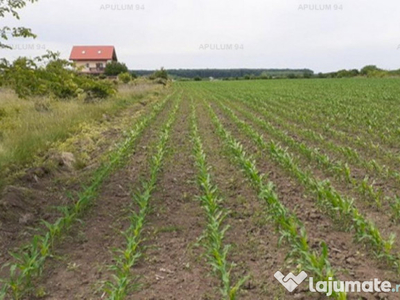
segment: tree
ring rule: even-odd
[[[13,48],[3,42],[6,41],[11,37],[19,37],[30,38],[28,37],[36,38],[36,35],[32,33],[31,29],[23,27],[12,27],[4,26],[0,28],[0,49],[4,48],[11,49]],[[12,15],[15,18],[19,20],[20,18],[18,12],[18,10],[26,6],[27,3],[33,3],[38,1],[36,0],[0,0],[0,18],[4,18],[8,15]]]
[[[118,76],[119,74],[128,72],[128,70],[127,66],[123,63],[122,63],[114,61],[112,62],[107,64],[105,68],[105,72],[104,74],[108,76]]]
[[[168,74],[166,70],[165,70],[162,66],[160,70],[156,70],[153,74],[150,75],[150,79],[155,79],[159,78],[167,80],[168,78]]]
[[[380,69],[374,65],[368,65],[364,67],[363,67],[360,72],[361,75],[368,75],[368,74],[373,72],[375,71],[379,71]]]
[[[131,71],[129,72],[132,78],[132,79],[136,79],[138,77],[136,73],[133,71]]]

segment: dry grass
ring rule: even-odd
[[[151,84],[141,83],[122,86],[118,95],[110,99],[88,104],[80,100],[74,100],[62,101],[43,98],[23,100],[18,98],[12,91],[6,90],[0,90],[0,175],[4,175],[13,170],[18,169],[30,163],[36,155],[50,147],[52,143],[65,139],[79,129],[79,125],[83,122],[102,118],[104,114],[112,115],[136,101],[152,91],[156,91],[161,88]]]

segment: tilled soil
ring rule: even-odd
[[[167,146],[167,150],[150,203],[152,209],[147,216],[140,249],[143,255],[131,271],[138,285],[126,299],[159,300],[220,299],[221,280],[212,272],[202,238],[208,223],[205,212],[197,198],[202,192],[196,180],[198,171],[193,156],[193,146],[190,139],[191,94],[184,91]],[[104,289],[107,281],[112,279],[113,271],[108,268],[114,263],[115,248],[124,249],[125,243],[121,231],[127,228],[129,209],[138,210],[132,200],[132,193],[141,187],[142,180],[149,176],[149,159],[153,154],[163,126],[171,114],[175,95],[157,117],[144,131],[135,144],[134,150],[126,164],[110,176],[104,183],[94,204],[81,220],[56,247],[55,256],[46,262],[44,273],[35,283],[35,291],[25,299],[107,299]],[[291,249],[290,245],[279,243],[280,236],[268,215],[266,204],[261,201],[218,135],[204,103],[194,97],[199,132],[206,155],[212,182],[217,186],[222,199],[221,206],[229,212],[224,224],[229,226],[223,243],[232,245],[226,260],[232,264],[231,277],[233,284],[242,277],[248,276],[236,299],[262,300],[275,299],[325,299],[323,295],[309,292],[305,283],[291,294],[273,278],[276,271],[297,273],[299,268],[286,258]],[[223,124],[243,145],[247,153],[253,156],[260,172],[267,175],[267,179],[274,183],[280,201],[304,223],[312,248],[319,251],[321,241],[325,241],[329,249],[329,259],[340,280],[368,280],[375,278],[397,282],[398,276],[393,269],[377,260],[368,248],[354,242],[351,232],[343,232],[339,224],[322,212],[309,192],[263,152],[243,133],[217,105],[211,104]],[[66,187],[49,178],[40,180],[43,189],[37,188],[37,197],[43,198],[42,202],[43,212],[34,215],[33,220],[19,221],[17,225],[2,229],[1,263],[9,261],[7,251],[27,240],[30,235],[23,232],[29,226],[37,226],[38,222],[53,205],[69,201],[63,195]],[[358,293],[349,295],[347,299],[396,299],[395,295]],[[24,206],[29,204],[30,195],[25,195],[23,188],[32,189],[36,183],[22,183],[18,186],[21,190],[19,196]],[[78,184],[74,183],[67,188],[78,191]],[[268,132],[263,132],[264,138],[268,140]],[[5,269],[1,276],[7,276]],[[347,189],[339,189],[345,194]]]
[[[358,244],[353,241],[352,233],[341,230],[340,225],[332,220],[329,216],[322,213],[312,196],[294,179],[278,165],[274,163],[267,153],[261,152],[253,142],[241,132],[233,122],[215,105],[213,107],[225,127],[244,145],[247,152],[254,154],[259,170],[263,173],[268,174],[268,178],[274,183],[280,199],[284,205],[296,213],[297,217],[302,221],[306,228],[311,245],[317,250],[321,241],[325,241],[328,245],[331,265],[337,270],[341,280],[369,280],[373,278],[384,278],[394,283],[399,282],[399,279],[393,268],[373,257],[370,247]],[[349,299],[379,299],[384,296],[388,299],[397,299],[384,295],[374,295],[362,293],[358,295],[354,293],[348,296]],[[268,140],[268,132],[263,132],[265,140]]]

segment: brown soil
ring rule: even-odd
[[[346,197],[355,199],[354,204],[361,213],[367,218],[375,223],[385,238],[389,238],[390,234],[400,235],[400,226],[391,220],[392,210],[386,197],[393,197],[397,191],[393,186],[394,182],[390,180],[386,181],[381,179],[376,179],[370,180],[370,183],[375,182],[375,187],[379,186],[384,191],[383,195],[382,206],[378,207],[374,200],[370,199],[354,188],[352,185],[341,182],[332,174],[320,167],[315,163],[311,163],[306,159],[300,155],[298,156],[301,168],[310,170],[313,173],[315,177],[321,179],[319,180],[329,179],[336,190]],[[363,180],[366,174],[365,170],[355,167],[350,164],[353,177],[361,181]],[[252,122],[238,112],[239,117],[252,125],[258,132],[263,133],[261,128]],[[294,154],[298,154],[297,151],[292,150],[290,146],[283,143],[282,146],[288,146],[291,153]],[[395,243],[395,252],[400,246],[399,241],[396,238]],[[287,134],[296,140],[300,139],[292,133]],[[262,116],[253,110],[249,110],[257,116],[262,118]],[[309,147],[319,148],[322,146],[310,144]],[[336,159],[334,155],[330,155],[331,159],[335,160]],[[379,180],[380,184],[376,184],[375,180]],[[301,141],[307,145],[310,143],[303,141]],[[278,123],[277,127],[280,127]]]
[[[159,300],[175,299],[180,300],[196,299],[211,300],[220,299],[220,281],[215,275],[205,256],[206,249],[200,239],[206,227],[206,215],[197,198],[202,193],[196,182],[197,169],[194,163],[190,133],[190,95],[184,93],[169,139],[162,169],[159,175],[156,188],[151,197],[151,209],[143,231],[142,256],[132,271],[139,285],[127,299]],[[113,272],[107,267],[114,263],[114,248],[124,249],[125,243],[121,233],[129,224],[127,218],[130,209],[137,209],[133,203],[131,193],[141,187],[141,180],[148,177],[149,159],[153,153],[162,127],[170,114],[173,103],[171,99],[157,118],[143,133],[136,143],[135,149],[127,163],[109,177],[104,183],[94,204],[81,220],[56,247],[55,256],[47,261],[43,276],[35,282],[36,294],[29,295],[26,299],[106,299],[104,292],[104,283],[112,278]],[[325,299],[322,295],[309,293],[305,283],[293,293],[287,292],[276,280],[273,275],[278,270],[283,273],[296,272],[299,266],[285,259],[291,248],[288,244],[277,245],[280,237],[268,215],[266,204],[260,201],[256,192],[225,148],[223,142],[217,134],[208,112],[203,103],[198,100],[196,112],[200,134],[206,154],[212,180],[218,187],[222,201],[222,207],[230,212],[224,224],[229,226],[224,243],[232,246],[227,258],[234,266],[231,275],[233,283],[245,276],[249,276],[237,298],[253,300],[282,299]],[[122,138],[122,129],[117,125],[123,118],[133,124],[137,111],[147,112],[150,106],[138,104],[110,122],[109,130],[103,133],[105,142],[98,145],[87,168],[80,170],[70,170],[61,166],[54,168],[44,166],[32,168],[13,185],[6,189],[0,203],[0,242],[0,264],[10,261],[9,250],[26,242],[39,226],[39,219],[52,220],[58,215],[52,206],[69,203],[65,191],[80,191],[80,181],[84,182],[99,163],[107,149],[117,140]],[[398,283],[399,277],[392,269],[375,259],[368,248],[354,242],[351,232],[343,232],[340,226],[318,208],[312,196],[284,170],[253,144],[217,105],[212,104],[223,125],[244,145],[246,152],[254,156],[258,169],[274,183],[280,200],[287,207],[304,223],[312,248],[319,251],[321,241],[325,241],[329,248],[330,261],[340,280],[369,280],[374,277]],[[351,294],[348,299],[397,299],[392,295],[380,294]],[[352,191],[338,183],[340,192],[348,194]],[[318,176],[325,176],[314,166],[310,166]],[[5,267],[0,275],[6,278],[7,272]],[[372,214],[374,209],[365,207]],[[262,132],[267,140],[268,132]]]
[[[216,105],[213,106],[222,122],[245,147],[247,153],[254,153],[259,170],[263,173],[268,174],[268,178],[275,184],[280,200],[289,208],[296,213],[297,217],[304,223],[309,237],[310,243],[317,250],[321,241],[325,241],[329,247],[330,261],[333,267],[337,270],[338,276],[341,280],[369,280],[372,278],[384,278],[392,282],[399,282],[399,276],[390,267],[378,261],[372,257],[371,250],[353,242],[352,233],[344,232],[340,229],[340,224],[335,223],[316,206],[313,197],[308,195],[304,188],[278,165],[273,162],[266,153],[262,153],[249,138],[246,137]],[[361,294],[359,295],[351,294],[348,299],[359,299],[359,297],[364,297],[364,299],[377,299],[378,295]],[[265,139],[268,139],[268,132],[263,132]],[[390,297],[386,299],[397,299]]]

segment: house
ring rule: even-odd
[[[103,74],[106,64],[113,61],[117,61],[117,57],[116,52],[114,46],[73,46],[71,53],[70,58],[76,65],[79,71],[86,74],[92,74],[96,75]]]

